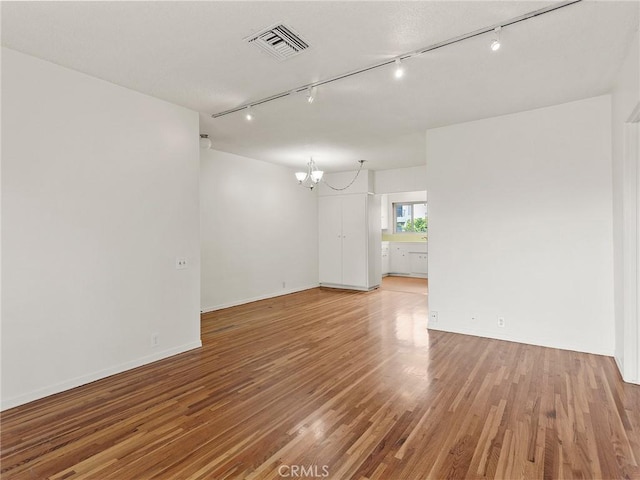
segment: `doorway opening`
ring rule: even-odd
[[[381,211],[382,273],[383,278],[381,288],[385,290],[391,290],[428,295],[428,213],[427,190],[418,191],[380,194]]]

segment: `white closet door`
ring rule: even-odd
[[[339,197],[319,197],[319,282],[329,284],[342,284],[342,209],[341,204],[343,200]]]
[[[367,287],[367,274],[368,276],[367,263],[368,259],[367,250],[368,231],[367,226],[366,195],[346,195],[342,199],[342,284],[349,286]]]

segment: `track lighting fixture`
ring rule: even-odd
[[[307,95],[307,99],[308,103],[313,103],[315,99],[317,91],[317,87],[309,87],[308,90]]]
[[[200,134],[200,148],[203,149],[210,149],[212,145],[212,143],[210,139],[209,138],[208,134]]]
[[[312,84],[305,84],[291,90],[280,92],[255,101],[252,105],[262,104],[307,91],[312,88],[338,81],[380,68],[387,68],[391,64],[395,64],[394,77],[400,79],[404,74],[402,59],[419,57],[433,51],[493,32],[495,36],[490,46],[492,51],[500,50],[501,44],[500,37],[502,28],[540,17],[581,2],[583,0],[563,0],[503,21],[500,25],[492,24],[418,49],[400,54],[394,59],[387,58],[374,64],[328,78],[316,81]],[[245,104],[221,112],[212,114],[211,118],[218,118],[230,114],[243,111],[249,107]],[[307,95],[307,100],[310,104],[315,99],[315,95]],[[252,116],[247,110],[247,120]]]
[[[395,63],[395,68],[394,75],[396,79],[403,77],[404,73],[404,69],[400,58],[397,58],[394,63]]]
[[[251,121],[253,118],[252,106],[248,106],[246,110],[246,114],[245,117],[247,121]]]
[[[491,44],[491,49],[492,51],[496,51],[500,49],[501,46],[500,37],[501,28],[503,28],[499,26],[494,29],[495,35],[495,37]]]

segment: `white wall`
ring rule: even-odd
[[[430,311],[438,311],[438,323],[429,322],[432,328],[560,348],[611,355],[614,350],[612,236],[611,107],[609,95],[576,102],[436,129],[427,132],[427,157],[429,205],[429,245]],[[505,328],[497,328],[497,316],[505,316]]]
[[[194,112],[8,49],[2,49],[2,408],[11,407],[192,348],[200,346],[199,301],[198,178],[198,115]],[[175,270],[176,256],[187,257],[191,268]],[[151,334],[158,333],[160,346],[151,347]]]
[[[640,369],[640,355],[638,355],[638,339],[630,345],[629,331],[625,336],[625,316],[632,312],[625,312],[623,292],[630,285],[625,285],[624,276],[624,270],[625,260],[630,263],[631,259],[625,259],[623,240],[625,229],[623,225],[623,214],[624,208],[623,201],[625,173],[625,124],[640,101],[640,39],[637,30],[634,37],[630,42],[626,58],[618,74],[612,96],[612,143],[613,165],[613,214],[614,236],[614,274],[615,296],[615,325],[616,339],[615,358],[626,381],[638,381]],[[626,357],[633,357],[628,363]],[[636,332],[638,320],[636,317]]]
[[[202,253],[202,311],[208,311],[310,288],[318,286],[318,234],[317,193],[298,186],[293,170],[249,158],[213,150],[201,150],[201,231]]]
[[[374,191],[378,194],[404,192],[425,190],[427,181],[427,170],[426,166],[414,167],[375,171],[374,180]]]

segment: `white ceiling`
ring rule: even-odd
[[[300,2],[2,2],[2,45],[201,112],[201,133],[209,133],[216,149],[298,168],[312,155],[325,171],[356,169],[358,159],[367,159],[367,168],[377,170],[425,164],[425,129],[570,101],[608,92],[638,23],[638,2],[582,2],[502,29],[503,46],[496,54],[489,51],[490,33],[407,60],[405,78],[395,81],[388,66],[319,87],[317,101],[308,105],[304,94],[282,98],[254,108],[256,119],[248,123],[240,112],[214,119],[210,115],[278,93],[374,64],[453,37],[501,22],[556,2],[518,1]],[[277,22],[286,23],[312,46],[299,56],[279,62],[242,39]]]

